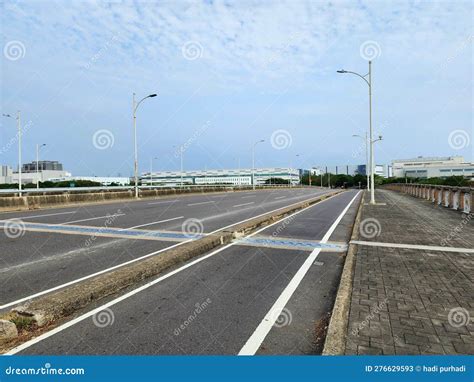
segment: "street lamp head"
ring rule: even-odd
[[[265,142],[265,140],[263,139],[258,142]]]
[[[13,118],[10,114],[1,114],[5,117]]]
[[[337,73],[347,73],[347,71],[342,69],[341,70],[337,70]]]
[[[151,94],[147,97],[152,98],[157,96],[157,94]]]

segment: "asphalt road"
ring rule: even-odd
[[[25,345],[20,354],[282,354],[313,354],[321,351],[321,330],[327,320],[333,305],[343,263],[343,245],[348,242],[360,195],[355,191],[348,191],[312,206],[230,245],[205,255],[167,274],[160,276],[149,283],[83,315]],[[342,246],[331,251],[315,248],[302,250],[300,244],[309,241],[320,241]],[[256,238],[264,238],[268,242],[244,242]],[[291,191],[286,190],[279,193],[290,195]]]
[[[2,292],[0,296],[0,310],[5,310],[38,294],[119,265],[167,248],[189,239],[183,232],[183,225],[189,218],[201,225],[197,228],[206,234],[267,212],[328,192],[323,189],[299,189],[295,188],[176,196],[165,198],[70,207],[0,214],[0,250],[0,285]],[[120,229],[139,230],[157,232],[174,232],[182,236],[176,240],[136,240],[132,238],[114,237],[104,237],[72,233],[57,233],[56,229],[71,229],[77,226],[93,228],[98,234],[105,227]],[[11,220],[27,225],[37,223],[44,228],[43,232],[24,230],[17,236],[17,232],[9,233],[5,226]]]

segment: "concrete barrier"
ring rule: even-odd
[[[472,212],[472,208],[474,196],[474,189],[470,187],[460,187],[418,184],[388,184],[381,187],[384,188],[404,193],[430,201],[438,205],[468,214]]]
[[[228,243],[234,239],[263,226],[267,225],[290,214],[342,192],[342,190],[338,190],[331,193],[323,195],[285,207],[231,227],[216,233],[165,251],[145,259],[72,285],[66,288],[32,300],[25,306],[16,307],[9,312],[0,317],[0,319],[8,319],[14,317],[28,317],[34,321],[41,320],[41,325],[37,322],[35,330],[40,326],[49,326],[62,319],[94,303],[98,300],[117,293],[124,289],[134,285],[159,274],[171,267],[205,253],[221,245]],[[17,345],[23,338],[19,338],[3,347],[0,351]]]

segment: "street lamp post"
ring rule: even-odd
[[[359,135],[353,135],[353,137],[358,137],[364,140],[365,144],[366,158],[366,170],[367,184],[367,188],[368,192],[370,190],[369,173],[370,172],[369,167],[368,147],[369,145],[367,133],[366,131],[365,135],[365,139],[363,136]]]
[[[302,178],[299,168],[298,170],[297,168],[298,172],[299,185],[302,186]],[[300,157],[300,154],[296,154],[295,157],[298,158]],[[298,164],[298,159],[297,162]]]
[[[156,157],[151,157],[150,160],[150,177],[151,187],[153,187],[153,160],[159,159]]]
[[[19,191],[19,195],[21,198],[22,194],[22,150],[21,152],[22,145],[22,141],[21,120],[21,113],[18,109],[16,120],[17,120],[18,136],[18,169]],[[13,118],[15,119],[16,118],[9,114],[4,114],[2,115],[9,118]]]
[[[372,114],[372,86],[371,61],[368,61],[369,69],[368,73],[365,75],[361,75],[355,72],[343,70],[338,70],[337,73],[347,74],[345,73],[353,74],[363,79],[367,83],[369,90],[369,131],[370,153],[370,204],[375,204],[374,181],[374,176],[375,168],[373,144],[376,140],[373,140]]]
[[[255,142],[252,147],[252,180],[253,190],[255,190],[255,148],[258,143],[260,143],[264,142],[264,140],[260,140],[256,142]]]
[[[132,110],[133,108],[133,120],[134,142],[134,169],[135,191],[135,198],[138,198],[139,194],[138,193],[138,152],[137,139],[136,118],[136,112],[139,106],[144,100],[148,98],[152,98],[157,96],[157,94],[151,94],[143,98],[137,103],[135,99],[135,93],[133,93]]]
[[[37,179],[36,184],[36,188],[39,189],[39,176],[40,178],[39,171],[39,149],[42,147],[46,146],[46,144],[40,144],[42,145],[36,144],[36,173]]]

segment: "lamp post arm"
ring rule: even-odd
[[[356,72],[350,71],[344,71],[344,73],[347,73],[355,75],[359,77],[365,81],[369,87],[371,86],[370,82],[366,79],[366,77],[368,74],[368,73],[365,75],[364,76]]]

